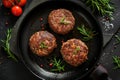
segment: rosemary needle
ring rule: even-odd
[[[61,24],[65,24],[66,25],[72,23],[70,21],[66,20],[66,18],[67,17],[63,16],[60,21]]]
[[[113,56],[113,61],[116,65],[117,66],[113,69],[118,69],[119,68],[120,70],[120,57],[118,56]]]
[[[79,53],[77,52],[80,51],[80,48],[81,47],[77,46],[74,51],[73,53],[75,54]]]
[[[117,44],[120,43],[120,37],[117,35],[115,35],[115,37],[117,40],[118,41]]]

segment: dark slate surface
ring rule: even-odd
[[[102,57],[101,55],[100,63],[108,70],[109,74],[113,80],[120,80],[120,69],[114,70],[113,68],[115,67],[112,61],[112,57],[113,55],[117,55],[120,56],[120,44],[116,45],[113,44],[116,43],[116,39],[113,37],[112,39],[112,37],[114,34],[115,33],[119,35],[120,37],[120,31],[119,29],[120,25],[119,21],[120,23],[120,0],[112,0],[112,1],[115,5],[116,9],[114,13],[114,20],[111,22],[114,24],[114,28],[108,31],[105,31],[104,26],[101,21],[100,21],[102,26],[103,26],[102,28],[104,36],[104,46],[105,44],[104,49]],[[20,61],[17,63],[6,57],[5,53],[1,47],[0,48],[0,80],[40,80],[33,75],[33,74],[28,71],[21,61]],[[0,1],[0,40],[3,39],[5,39],[5,33],[8,28],[12,28],[15,24],[18,19],[20,19],[19,17],[15,17],[10,14],[10,10],[3,7],[2,3],[1,5],[1,0]],[[29,3],[30,5],[37,4],[37,3],[39,0],[34,0],[33,2],[31,1],[33,0],[28,0],[28,1],[25,7],[23,8],[27,10],[30,10],[28,9],[32,7],[28,7]],[[101,20],[101,19],[102,18],[98,17],[99,20]],[[0,45],[2,45],[1,43],[0,41]],[[31,2],[32,2],[32,4],[30,4]]]

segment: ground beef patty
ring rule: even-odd
[[[50,54],[54,49],[54,47],[55,49],[57,45],[56,44],[56,38],[50,33],[46,31],[40,31],[35,33],[30,37],[29,42],[30,49],[31,49],[33,53],[37,54],[39,56],[45,56]]]
[[[63,57],[64,60],[71,65],[75,67],[79,66],[81,64],[87,60],[88,48],[85,43],[78,39],[71,39],[63,43],[61,49],[61,53]]]
[[[51,11],[48,17],[48,22],[50,26],[53,31],[59,34],[64,34],[62,35],[66,34],[71,30],[72,30],[75,24],[75,19],[70,11],[65,9],[59,9]]]

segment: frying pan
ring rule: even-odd
[[[90,11],[86,9],[87,7],[81,2],[77,0],[41,0],[40,2],[35,4],[32,8],[27,10],[20,18],[16,25],[13,29],[11,40],[10,42],[11,50],[20,60],[22,60],[26,67],[36,76],[41,79],[50,80],[76,80],[81,79],[87,75],[93,72],[99,72],[101,75],[101,72],[99,69],[102,67],[100,65],[96,71],[94,70],[101,55],[103,44],[103,37],[102,32],[100,26],[98,22],[90,12]],[[66,64],[65,69],[65,71],[61,72],[51,72],[49,68],[48,63],[53,57],[54,55],[59,59],[63,60],[61,55],[60,53],[60,49],[62,44],[61,42],[62,40],[66,41],[69,39],[73,38],[82,39],[82,36],[77,29],[77,26],[81,26],[79,25],[84,24],[86,27],[91,29],[96,32],[96,36],[91,40],[87,42],[85,42],[87,45],[89,49],[88,58],[88,60],[81,65],[77,67],[73,67],[68,64],[64,61],[64,64]],[[44,25],[44,30],[46,30],[53,34],[56,37],[57,41],[57,47],[49,56],[45,57],[39,57],[33,54],[29,48],[29,45],[28,45],[31,35],[38,31],[42,30],[42,26]],[[76,20],[75,24],[74,29],[67,34],[65,35],[61,35],[54,33],[50,28],[47,19],[50,12],[51,11],[60,8],[64,8],[70,10],[73,14]],[[107,72],[102,68],[101,70],[103,70],[106,74]],[[42,16],[43,20],[41,22],[40,19]],[[44,67],[39,66],[42,64]],[[99,74],[95,74],[98,76],[99,76]]]

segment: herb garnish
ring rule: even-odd
[[[117,35],[115,35],[116,40],[117,38],[117,43],[116,44],[120,43],[120,37]]]
[[[120,70],[120,57],[118,56],[113,56],[113,61],[116,65],[117,66],[113,69],[118,69],[119,68]]]
[[[78,51],[80,51],[80,47],[78,46],[77,46],[74,51],[74,54],[77,54]]]
[[[59,71],[60,72],[65,70],[64,67],[66,66],[62,65],[62,61],[59,59],[58,61],[55,57],[52,61],[53,65],[53,69],[50,70],[53,71]]]
[[[42,42],[40,44],[40,48],[43,48],[41,49],[46,48],[48,47],[48,46],[44,44],[46,43]]]
[[[63,16],[60,21],[61,24],[65,24],[66,25],[72,22],[65,20],[65,18],[67,17]]]
[[[19,2],[22,0],[17,0]]]
[[[93,30],[92,32],[92,30],[87,28],[82,24],[81,26],[77,27],[77,31],[78,29],[83,36],[84,36],[83,39],[84,41],[88,41],[91,40],[95,35]]]
[[[10,50],[10,46],[9,42],[11,38],[11,35],[12,29],[8,29],[7,31],[6,40],[1,40],[4,45],[3,47],[4,49],[7,53],[9,58],[11,58],[17,62],[17,58],[14,56]]]
[[[93,12],[95,12],[95,10],[100,11],[98,12],[104,16],[107,15],[112,19],[113,18],[113,14],[114,8],[112,5],[111,3],[110,5],[110,0],[86,0],[86,4],[90,7],[92,8]]]

